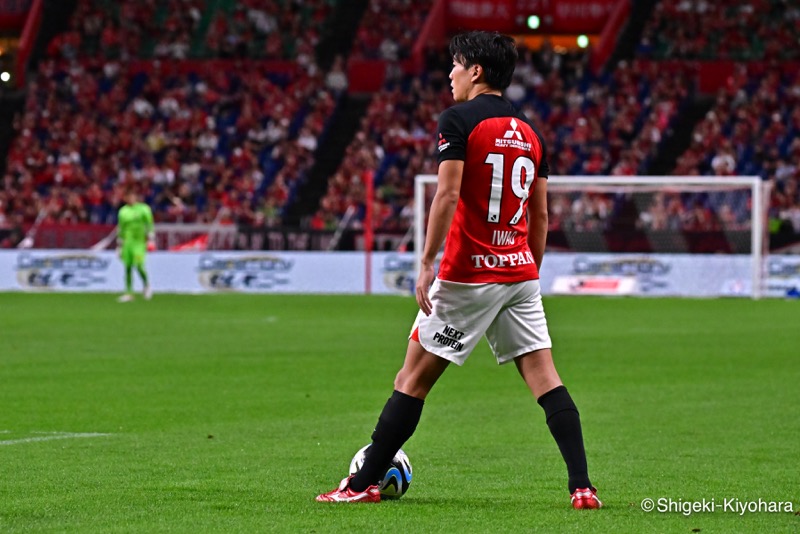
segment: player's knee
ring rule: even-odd
[[[412,373],[401,369],[396,377],[394,386],[395,390],[399,391],[407,395],[420,399],[425,399],[433,384],[418,373]]]
[[[402,391],[405,386],[407,379],[407,373],[405,372],[405,368],[401,368],[397,374],[394,381],[394,389],[398,391]]]
[[[395,378],[394,385],[394,389],[396,390],[410,395],[409,388],[412,388],[412,383],[411,376],[407,369],[404,366],[397,374]]]

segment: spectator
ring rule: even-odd
[[[335,94],[338,94],[347,89],[348,85],[347,75],[344,71],[344,64],[342,56],[336,56],[333,64],[325,79],[325,84],[327,88]]]
[[[118,195],[112,194],[119,187],[136,183],[145,191],[157,221],[211,221],[222,204],[243,222],[251,222],[266,197],[273,198],[273,206],[284,209],[293,191],[311,165],[316,144],[336,101],[322,86],[321,79],[303,73],[278,83],[267,74],[254,69],[240,76],[234,71],[187,75],[159,70],[156,64],[152,73],[128,71],[126,67],[89,61],[83,64],[43,61],[39,73],[32,81],[24,112],[15,124],[20,134],[14,141],[7,157],[8,172],[0,190],[30,223],[43,208],[54,221],[113,223]],[[292,134],[287,126],[296,115],[303,117],[297,134]],[[277,93],[283,96],[279,106],[270,101]]]

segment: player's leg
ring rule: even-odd
[[[380,502],[380,493],[377,485],[397,452],[414,432],[421,416],[424,400],[435,383],[447,367],[449,362],[425,350],[418,341],[410,338],[404,364],[395,379],[395,390],[384,406],[372,435],[372,442],[363,464],[357,473],[343,480],[338,488],[332,491],[318,496],[315,500],[323,502]]]
[[[603,505],[596,496],[596,491],[592,485],[588,475],[588,470],[579,412],[567,389],[562,383],[555,368],[550,349],[542,349],[519,356],[514,360],[518,370],[545,413],[546,422],[566,464],[568,473],[568,486],[575,508],[598,508]]]
[[[134,255],[133,261],[143,285],[143,294],[144,298],[149,300],[152,296],[149,283],[149,278],[145,266],[146,248],[146,244],[142,244],[136,248]]]
[[[425,398],[450,362],[462,365],[484,334],[503,305],[504,291],[498,284],[466,285],[436,280],[431,288],[430,295],[434,311],[429,317],[420,312],[412,329],[404,364],[395,379],[395,390],[385,406],[372,436],[373,445],[363,467],[351,482],[351,489],[363,489],[380,479],[397,451],[413,433],[419,420]]]
[[[550,349],[543,349],[515,358],[516,366],[537,401],[544,410],[547,424],[560,450],[566,464],[569,476],[569,489],[571,494],[578,488],[592,487],[589,479],[581,425],[578,410],[568,391],[562,383],[554,366]]]
[[[145,266],[143,262],[139,262],[136,266],[138,273],[143,284],[143,287],[147,288],[149,285],[149,281]]]
[[[548,427],[556,442],[567,466],[570,493],[574,495],[577,489],[592,488],[589,478],[580,420],[576,406],[560,378],[553,362],[551,347],[552,343],[549,334],[538,282],[534,281],[519,284],[514,294],[510,295],[509,304],[497,317],[487,332],[487,338],[500,363],[505,363],[512,359],[532,393],[544,410]],[[600,502],[594,497],[599,506]]]
[[[380,480],[395,454],[415,431],[420,418],[425,398],[450,362],[425,350],[418,341],[411,339],[408,346],[404,364],[396,376],[393,393],[384,406],[372,436],[372,444],[362,467],[350,482],[350,488],[355,491],[363,491]]]
[[[132,289],[133,285],[133,252],[129,245],[123,245],[123,246],[120,252],[120,258],[124,266],[125,278],[125,293],[117,299],[120,302],[130,302],[133,298],[133,293]]]
[[[563,387],[563,384],[556,370],[552,357],[552,352],[550,348],[539,349],[514,358],[514,361],[518,370],[534,396],[538,399],[547,393],[558,387]]]
[[[411,333],[403,366],[396,376],[394,392],[385,405],[372,435],[372,443],[363,465],[357,474],[349,479],[345,479],[337,490],[318,496],[317,501],[352,501],[373,502],[380,499],[371,497],[369,493],[378,489],[375,485],[382,477],[395,454],[414,432],[421,416],[424,401],[431,389],[450,363],[463,364],[488,327],[501,304],[493,301],[494,294],[489,287],[471,287],[464,284],[450,284],[436,280],[432,286],[430,295],[435,308],[429,317],[419,312]]]
[[[152,291],[147,273],[143,263],[138,270],[140,276],[143,282],[143,295],[146,300],[150,300],[152,297]]]
[[[424,349],[418,340],[412,337],[409,342],[403,366],[397,374],[394,383],[395,390],[419,399],[424,400],[436,382],[451,362]]]
[[[437,279],[431,287],[430,294],[434,312],[429,316],[419,312],[411,333],[404,363],[395,380],[395,390],[383,410],[372,436],[373,443],[364,465],[351,482],[351,487],[356,490],[365,488],[380,479],[397,451],[413,433],[419,420],[425,398],[450,363],[463,364],[491,323],[492,319],[502,306],[502,290],[493,284],[472,285],[448,283]]]
[[[132,288],[133,284],[133,264],[125,264],[125,292],[129,294],[133,292]]]

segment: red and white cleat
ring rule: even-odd
[[[376,503],[381,501],[378,485],[369,486],[365,491],[357,492],[349,488],[349,483],[354,474],[342,480],[338,488],[330,492],[316,496],[316,501],[321,502],[361,502]]]
[[[571,496],[571,502],[574,509],[598,509],[602,507],[602,502],[596,497],[596,488],[578,488]]]

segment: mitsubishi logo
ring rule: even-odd
[[[508,139],[514,137],[515,137],[522,142],[522,137],[521,133],[517,131],[518,122],[512,117],[510,124],[512,129],[505,132],[504,138]]]

